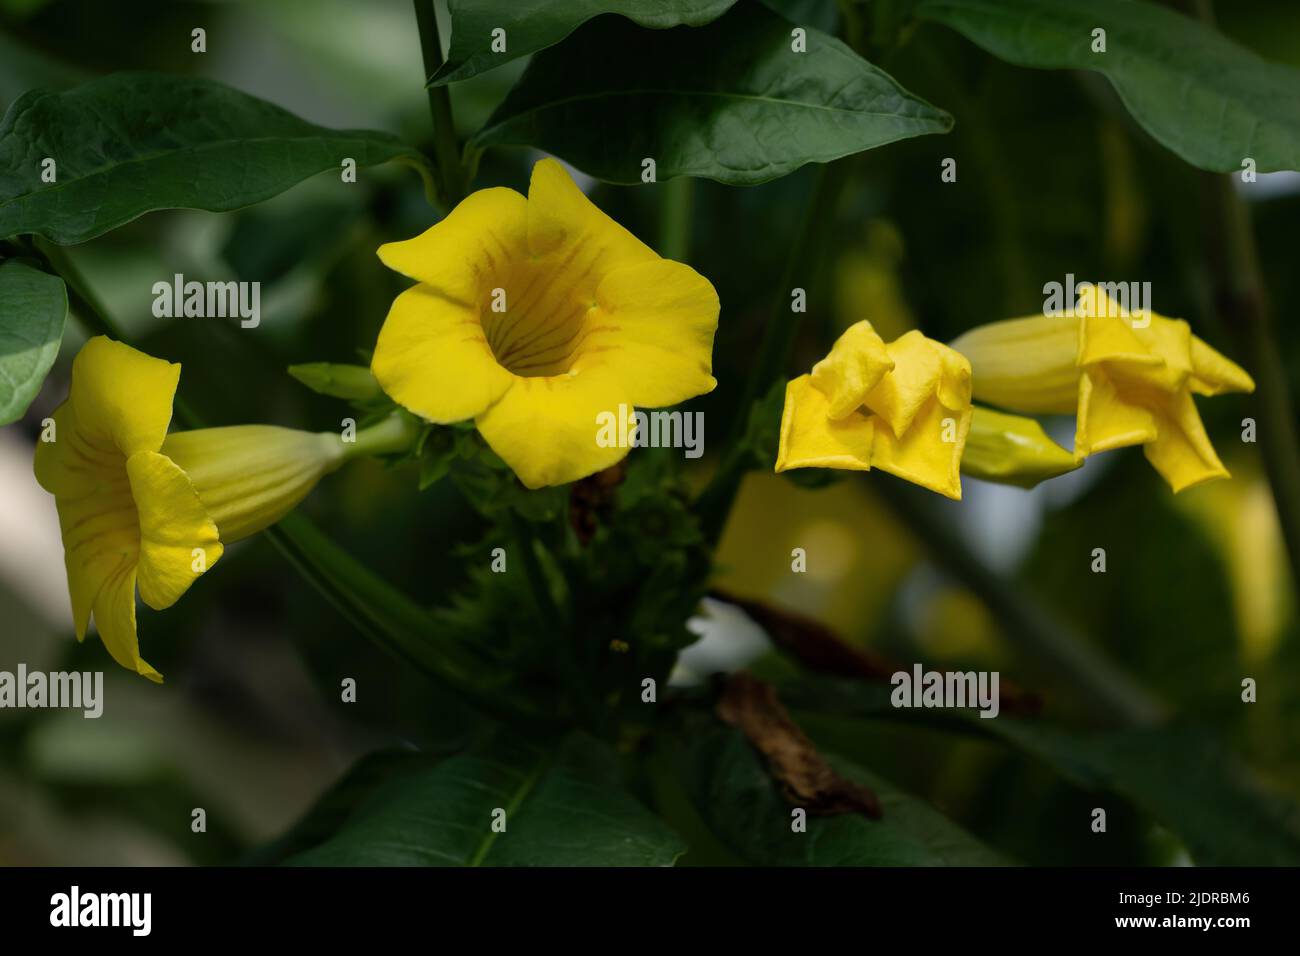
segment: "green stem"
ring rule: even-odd
[[[349,460],[360,457],[372,457],[405,452],[413,448],[421,433],[421,425],[414,417],[400,410],[394,412],[381,422],[358,431],[353,442],[348,445],[344,458]]]
[[[665,258],[685,263],[689,258],[694,196],[694,180],[686,176],[679,176],[663,184],[663,199],[660,207],[659,228],[659,253]]]
[[[126,341],[126,336],[109,317],[106,311],[90,290],[79,270],[74,266],[63,247],[39,241],[34,247],[50,269],[63,279],[68,293],[69,304],[87,330],[94,334],[102,334],[118,341]]]
[[[460,147],[457,140],[448,86],[428,86],[428,82],[444,62],[436,14],[432,0],[413,0],[414,8],[420,40],[426,83],[426,90],[434,131],[434,157],[439,179],[441,199],[448,208],[457,204],[465,195],[465,179]]]
[[[1025,593],[986,566],[961,538],[920,498],[925,494],[887,475],[880,475],[870,486],[924,546],[933,561],[970,590],[991,610],[1010,642],[1025,655],[1066,683],[1099,722],[1126,725],[1148,725],[1159,721],[1164,715],[1163,707],[1136,682]]]

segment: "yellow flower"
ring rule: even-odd
[[[396,298],[379,335],[371,369],[385,392],[403,407],[431,422],[445,424],[472,419],[485,440],[529,488],[566,483],[611,466],[628,451],[597,440],[597,417],[603,412],[618,413],[620,405],[650,407],[670,406],[714,389],[710,357],[720,304],[711,284],[686,265],[663,259],[594,206],[555,160],[546,159],[535,165],[527,198],[508,188],[489,188],[471,194],[439,223],[414,239],[381,246],[379,256],[387,266],[419,282]]]
[[[349,457],[339,436],[263,426],[205,429],[166,435],[181,368],[101,336],[90,339],[74,360],[69,398],[54,412],[52,440],[38,443],[33,467],[39,484],[55,496],[65,550],[65,561],[77,638],[84,639],[92,612],[105,647],[119,664],[158,682],[162,676],[140,657],[136,628],[136,587],[144,603],[157,611],[171,606],[223,553],[224,545],[273,524],[303,498],[321,476]]]
[[[1035,419],[1000,412],[975,406],[961,464],[961,471],[968,476],[994,482],[1031,488],[1043,481],[1077,469],[1083,461],[1052,440]]]
[[[814,366],[812,373],[792,380],[787,387],[776,470],[819,467],[867,471],[874,466],[951,498],[961,498],[959,468],[972,416],[970,365],[961,354],[912,330],[886,346],[867,321],[854,324],[840,336],[827,357]]]
[[[1017,412],[1076,414],[1075,455],[1079,456],[1142,443],[1147,458],[1176,492],[1208,480],[1229,476],[1209,440],[1191,395],[1211,396],[1231,391],[1253,392],[1254,383],[1245,371],[1192,334],[1186,322],[1151,313],[1140,318],[1130,315],[1094,285],[1082,288],[1078,308],[1073,315],[1036,316],[993,323],[967,332],[951,344],[971,360],[976,398]]]

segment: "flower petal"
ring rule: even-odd
[[[884,428],[876,428],[872,448],[872,463],[876,467],[953,499],[961,499],[960,466],[972,415],[969,402],[962,408],[946,408],[935,395],[917,409],[909,423],[909,427],[899,436]]]
[[[826,395],[814,386],[811,375],[802,375],[787,383],[780,435],[780,442],[775,471],[780,472],[797,468],[816,467],[869,471],[872,465],[873,436],[876,430],[872,417],[859,410],[837,421],[829,416],[830,403]]]
[[[1193,399],[1188,392],[1180,392],[1170,397],[1168,402],[1155,416],[1159,437],[1145,446],[1144,451],[1149,461],[1169,483],[1175,493],[1213,479],[1231,477],[1218,457],[1207,435]]]
[[[106,582],[124,564],[134,567],[138,557],[139,535],[137,513],[124,467],[120,466],[116,478],[104,481],[90,493],[81,496],[56,498],[75,630],[78,639],[84,638],[93,607]]]
[[[395,300],[380,332],[372,362],[372,372],[385,392],[400,405],[431,422],[446,424],[473,418],[496,402],[515,378],[497,362],[479,319],[479,307],[441,294],[434,286],[419,284],[405,291]]]
[[[81,434],[73,405],[69,399],[57,407],[51,416],[53,423],[53,441],[38,441],[34,456],[33,468],[35,477],[43,489],[56,496],[78,497],[90,494],[100,487],[109,475],[120,475],[125,458],[117,449],[104,443],[92,446]]]
[[[101,335],[88,340],[74,360],[69,401],[75,413],[78,435],[94,450],[110,451],[114,448],[127,457],[139,451],[157,451],[164,439],[172,416],[172,405],[182,366],[158,359]]]
[[[478,305],[488,277],[494,272],[501,271],[510,261],[526,257],[526,200],[521,194],[509,188],[495,187],[477,191],[466,197],[443,219],[415,238],[383,245],[378,250],[379,259],[389,268],[429,286],[438,294],[465,308]]]
[[[1192,335],[1191,346],[1192,375],[1189,379],[1189,387],[1194,393],[1210,396],[1231,392],[1253,393],[1255,384],[1251,376],[1241,367],[1214,349],[1198,337]]]
[[[528,198],[528,245],[533,255],[555,257],[561,267],[577,275],[599,275],[619,267],[655,261],[659,256],[590,201],[558,161],[548,158],[535,163],[531,176]]]
[[[581,373],[544,377],[517,378],[497,403],[476,418],[477,427],[489,446],[509,465],[525,486],[531,489],[570,482],[607,468],[626,456],[629,449],[612,444],[603,447],[598,441],[600,413],[619,414],[619,406],[630,404],[617,379],[603,369],[589,369]]]
[[[136,571],[134,563],[122,562],[108,579],[96,598],[94,605],[94,618],[102,641],[112,657],[122,666],[158,683],[162,683],[162,675],[140,657],[136,625],[135,601]]]
[[[843,419],[862,406],[867,396],[895,366],[895,361],[888,348],[868,321],[860,321],[846,329],[835,342],[829,354],[813,366],[811,376],[813,385],[828,398],[828,415],[835,420]]]
[[[887,349],[894,367],[864,399],[864,404],[885,422],[896,437],[901,437],[909,430],[913,421],[924,405],[936,396],[944,371],[938,344],[913,329],[888,345]]]
[[[1087,313],[1079,320],[1078,365],[1084,368],[1108,362],[1112,367],[1128,365],[1132,367],[1135,375],[1141,373],[1144,368],[1157,367],[1164,365],[1164,359],[1149,348],[1129,325],[1126,319],[1104,313],[1098,314]]]
[[[1099,366],[1089,370],[1080,377],[1075,440],[1075,454],[1084,457],[1095,453],[1156,440],[1157,432],[1154,416],[1142,405],[1136,403],[1120,392],[1106,368]]]
[[[140,553],[137,571],[141,598],[151,609],[162,610],[174,604],[200,575],[213,565],[223,553],[217,526],[203,506],[189,478],[170,458],[155,452],[140,452],[128,459],[127,470],[139,517]]]
[[[140,450],[157,450],[163,441],[172,413],[172,404],[181,366],[160,360],[102,336],[91,337],[73,361],[70,397],[53,412],[53,441],[37,443],[33,467],[38,483],[55,496],[79,496],[91,493],[104,482],[120,476],[126,456]]]
[[[605,276],[597,289],[598,308],[588,313],[581,346],[574,351],[573,371],[603,366],[617,376],[633,404],[642,407],[665,407],[711,391],[717,384],[711,373],[712,348],[719,315],[719,299],[712,285],[687,265],[668,260],[657,260],[620,268]]]

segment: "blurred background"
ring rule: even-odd
[[[172,610],[139,613],[140,644],[168,682],[160,688],[114,666],[98,641],[74,642],[54,502],[35,484],[30,463],[40,421],[67,395],[69,365],[85,334],[72,320],[57,366],[25,420],[0,431],[0,669],[104,670],[108,707],[97,721],[73,712],[0,710],[0,864],[201,864],[233,861],[284,830],[360,755],[383,745],[452,746],[474,720],[364,641],[260,538],[240,544]],[[1101,276],[1150,280],[1157,312],[1187,318],[1199,335],[1238,360],[1241,353],[1215,321],[1206,251],[1205,180],[1131,124],[1101,76],[1023,71],[998,62],[939,26],[927,25],[883,65],[907,88],[955,115],[953,133],[910,140],[849,159],[850,182],[834,220],[793,369],[808,369],[847,324],[868,317],[887,340],[914,326],[945,342],[975,324],[1039,311],[1044,282]],[[963,502],[930,502],[985,563],[1040,600],[1189,720],[1210,727],[1275,787],[1300,794],[1300,637],[1284,552],[1255,447],[1239,440],[1248,400],[1228,395],[1199,405],[1232,478],[1173,497],[1136,448],[1098,456],[1077,472],[1029,492],[965,480]],[[179,395],[213,425],[258,421],[319,430],[337,428],[342,406],[309,392],[282,372],[294,362],[363,361],[402,282],[375,259],[376,246],[424,230],[438,218],[409,169],[367,168],[355,187],[324,175],[240,213],[155,213],[69,252],[109,312],[145,351],[184,364]],[[408,0],[263,0],[252,2],[0,0],[0,106],[35,86],[62,88],[109,71],[140,69],[209,75],[323,125],[385,129],[426,148],[431,140],[417,34]],[[719,586],[821,619],[846,639],[897,658],[1003,671],[1070,715],[1070,692],[1019,661],[983,602],[944,575],[872,492],[876,477],[807,489],[773,475],[752,475],[746,483],[719,552]],[[1087,793],[1003,746],[891,724],[809,717],[812,737],[923,797],[999,850],[1028,863],[1180,863],[1178,843],[1134,812],[1115,811],[1105,845],[1061,822],[1093,805]],[[714,356],[718,389],[692,406],[706,412],[706,457],[688,471],[702,485],[715,465],[813,180],[811,169],[747,190],[696,182],[689,262],[716,285],[724,306]],[[416,495],[413,470],[363,461],[327,479],[303,506],[338,542],[427,605],[445,601],[468,577],[462,546],[483,529],[448,481]],[[1300,174],[1270,174],[1248,192],[1293,395],[1300,392],[1300,333],[1289,312],[1300,291],[1295,259]],[[263,320],[255,334],[221,321],[154,319],[151,285],[174,274],[261,281]],[[1289,0],[1244,0],[1219,8],[1221,29],[1267,58],[1300,67],[1300,6]],[[742,616],[717,608],[704,623],[713,643],[683,660],[682,680],[763,652],[763,639]],[[653,245],[663,185],[610,188],[579,178],[599,206]],[[525,66],[519,61],[452,87],[457,124],[466,135],[479,127]],[[496,150],[483,157],[477,184],[525,187],[535,154]],[[834,30],[834,2],[791,2],[792,18]],[[959,158],[959,182],[937,186],[941,159]],[[802,576],[789,573],[793,547],[815,556]],[[1258,681],[1258,703],[1241,704],[1242,677]],[[1108,573],[1089,573],[1094,547],[1107,549]],[[192,28],[207,30],[207,53],[190,53]],[[1069,447],[1073,421],[1051,422],[1054,437]],[[191,809],[207,810],[208,832],[191,832]],[[357,679],[357,703],[341,704],[339,685]]]

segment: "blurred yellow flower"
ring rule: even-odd
[[[712,390],[711,351],[720,308],[712,284],[686,265],[662,258],[593,205],[556,160],[546,159],[534,166],[527,198],[508,188],[489,188],[471,194],[444,219],[415,239],[383,245],[378,253],[384,264],[418,282],[394,301],[375,348],[371,370],[386,393],[405,408],[431,422],[445,424],[472,419],[485,440],[529,488],[566,483],[608,467],[627,454],[627,448],[597,441],[597,416],[624,406],[659,407],[672,405]]]
[[[1192,334],[1186,322],[1149,313],[1140,319],[1131,315],[1093,285],[1083,287],[1075,314],[1030,317],[997,322],[970,330],[951,344],[969,359],[974,373],[974,397],[1016,412],[1076,414],[1075,455],[1080,456],[1141,443],[1148,459],[1176,492],[1227,474],[1209,440],[1191,395],[1215,395],[1231,391],[1253,392],[1254,383],[1245,371]]]
[[[158,611],[172,605],[223,553],[223,545],[273,524],[303,498],[320,477],[351,455],[337,435],[261,426],[203,429],[166,436],[181,368],[101,336],[90,339],[74,360],[69,398],[54,412],[51,440],[38,442],[34,464],[37,481],[55,497],[64,544],[66,569],[77,638],[84,639],[92,612],[104,645],[119,664],[157,682],[162,676],[140,657],[136,628],[136,587],[144,603]]]
[[[875,467],[952,498],[961,499],[959,468],[972,416],[970,365],[960,353],[913,330],[887,345],[867,321],[861,321],[847,329],[835,343],[829,355],[814,366],[812,373],[792,380],[787,386],[776,471],[813,466],[865,471]]]

